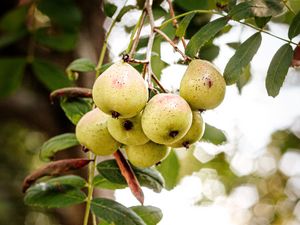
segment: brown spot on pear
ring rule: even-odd
[[[184,147],[189,148],[191,144],[195,143],[196,142],[201,139],[204,133],[205,128],[205,124],[201,115],[199,111],[193,111],[193,117],[192,124],[189,130],[185,136],[178,141],[168,146],[175,148],[177,148]]]
[[[128,145],[140,145],[144,144],[149,141],[149,139],[144,133],[142,129],[141,120],[141,113],[136,116],[132,118],[121,118],[117,119],[109,118],[108,121],[108,129],[110,133],[115,139],[121,143]]]
[[[142,117],[142,128],[147,137],[154,142],[167,145],[175,142],[182,138],[188,131],[191,125],[192,121],[192,112],[189,105],[183,98],[179,96],[174,94],[170,94],[162,93],[154,96],[147,104],[143,112]]]
[[[225,94],[226,85],[225,81],[223,77],[216,67],[211,63],[207,61],[203,60],[196,59],[191,61],[181,81],[180,86],[180,94],[190,105],[193,110],[199,110],[212,109],[218,106],[223,101]]]
[[[134,166],[142,168],[150,167],[161,161],[164,157],[165,158],[168,153],[168,148],[167,146],[158,144],[151,141],[150,141],[146,143],[147,144],[132,146],[126,146],[125,148],[128,159]]]
[[[111,66],[98,77],[95,82],[92,91],[93,99],[97,107],[101,109],[104,112],[110,115],[115,118],[129,118],[134,116],[138,114],[145,106],[148,100],[148,89],[146,84],[144,80],[137,70],[127,63],[121,62],[117,62]]]
[[[95,154],[100,155],[109,155],[116,151],[121,144],[114,139],[110,134],[107,127],[107,122],[110,117],[99,109],[95,108],[81,117],[76,127],[76,136],[80,144],[84,146],[90,150]]]

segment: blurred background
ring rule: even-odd
[[[214,110],[203,113],[204,120],[208,123],[205,141],[200,142],[188,150],[180,149],[172,151],[168,158],[157,168],[165,176],[167,189],[158,195],[144,187],[146,205],[153,205],[162,209],[164,216],[160,224],[165,225],[175,224],[258,225],[277,224],[296,225],[300,224],[300,107],[300,71],[291,68],[279,95],[275,98],[268,97],[265,87],[265,76],[270,61],[277,50],[284,42],[264,34],[263,41],[251,64],[244,72],[243,79],[236,86],[228,86],[225,99],[221,106]],[[39,147],[50,137],[66,132],[74,131],[74,127],[65,116],[63,110],[56,104],[51,104],[48,97],[51,90],[70,85],[89,87],[93,84],[94,73],[86,73],[74,81],[67,80],[64,70],[70,62],[77,58],[88,58],[96,63],[103,43],[104,35],[112,21],[104,11],[102,1],[64,0],[42,0],[37,2],[28,0],[13,1],[5,0],[0,9],[0,188],[0,224],[48,225],[53,224],[71,225],[81,224],[84,206],[80,205],[58,210],[43,210],[24,206],[21,187],[24,177],[37,168],[43,165],[39,158]],[[238,45],[254,33],[253,29],[247,28],[231,21],[229,26],[201,49],[200,57],[212,61],[222,72]],[[178,64],[180,57],[167,43],[156,39],[153,60],[156,64],[154,71],[168,90],[176,92],[187,65]],[[106,62],[117,61],[129,42],[130,30],[136,23],[141,11],[134,9],[123,16],[122,20],[116,24],[108,41],[108,51]],[[292,17],[288,11],[283,9],[278,12],[270,12],[274,17],[266,28],[280,37],[287,38],[288,25]],[[215,8],[218,1],[192,1],[174,0],[174,7],[177,14],[194,9],[208,9]],[[129,206],[138,204],[128,189],[113,192],[104,191],[97,194],[115,198],[123,204]],[[202,26],[215,17],[205,14],[195,16],[187,32],[188,39]],[[154,10],[157,26],[166,16],[168,7],[165,1]],[[145,25],[136,57],[144,58],[146,36],[150,28]],[[77,157],[84,153],[75,148],[58,154],[55,158]],[[30,65],[35,60],[41,60],[47,69],[46,73],[37,70]],[[121,8],[125,1],[109,1]],[[128,5],[135,5],[135,0],[125,2]],[[172,28],[168,28],[167,32],[172,37]],[[294,42],[299,42],[300,38],[296,37]],[[84,169],[80,174],[85,177]]]

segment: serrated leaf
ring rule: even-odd
[[[22,58],[1,58],[0,61],[0,97],[4,97],[7,96],[15,91],[20,85],[22,81],[23,74],[25,67],[26,63],[26,59]]]
[[[116,11],[117,10],[117,6],[114,4],[107,1],[104,1],[103,4],[103,10],[106,16],[108,17],[112,17]]]
[[[34,73],[38,80],[42,82],[48,89],[53,90],[65,87],[72,86],[72,83],[67,77],[64,73],[64,71],[50,61],[40,59],[36,59],[32,64],[33,69]]]
[[[256,53],[259,48],[261,43],[262,37],[260,32],[257,32],[249,38],[239,46],[235,53],[228,62],[224,71],[224,77],[227,85],[230,85],[236,83],[240,76],[241,76],[243,68],[245,68],[250,62]]]
[[[91,205],[91,209],[92,211],[96,216],[101,218],[108,222],[112,222],[116,225],[146,225],[142,219],[132,210],[128,208],[127,208],[119,203],[109,199],[103,198],[97,198],[92,200]]]
[[[300,10],[295,17],[293,19],[289,28],[288,35],[289,38],[291,39],[295,37],[300,34]]]
[[[136,214],[142,218],[146,225],[155,225],[159,223],[163,216],[162,212],[159,208],[152,206],[132,206],[134,207],[130,207]]]
[[[223,143],[227,142],[227,138],[224,132],[221,130],[207,123],[205,125],[205,131],[203,136],[201,140],[199,141],[203,141],[212,143],[216,145],[225,144]]]
[[[284,81],[288,71],[289,67],[291,64],[293,56],[293,51],[292,47],[288,44],[285,44],[277,51],[273,57],[268,69],[266,80],[266,88],[269,96],[276,97],[279,93],[281,87]]]
[[[250,64],[247,65],[249,66],[246,66],[243,70],[242,74],[239,78],[236,84],[240,95],[242,92],[242,88],[250,81],[251,77]]]
[[[88,112],[92,110],[92,103],[91,99],[82,98],[70,99],[63,98],[60,102],[60,105],[68,119],[75,125],[76,125],[82,116]]]
[[[100,174],[98,174],[98,175],[94,177],[93,181],[93,185],[98,188],[114,190],[118,189],[122,189],[127,187],[128,186],[124,184],[120,184],[111,182],[105,178]]]
[[[187,46],[185,52],[188,56],[193,57],[195,56],[203,45],[213,37],[223,28],[224,28],[228,21],[228,18],[224,17],[222,17],[220,18],[215,20],[211,22],[210,22],[204,26],[192,37]]]
[[[51,159],[55,154],[57,152],[74,146],[79,145],[79,143],[74,133],[67,133],[63,134],[53,137],[47,141],[43,144],[40,150],[40,156],[41,160],[46,161],[46,162],[51,160]]]
[[[157,169],[161,174],[164,178],[165,182],[165,187],[168,191],[169,190],[173,189],[176,185],[178,181],[178,178],[180,166],[179,160],[174,150],[171,150],[169,154],[166,159],[165,159],[156,167]]]
[[[66,70],[67,71],[85,72],[90,72],[95,70],[95,66],[96,66],[90,59],[84,58],[79,58],[81,59],[77,59],[70,63]]]
[[[124,6],[120,11],[116,18],[116,21],[119,22],[120,22],[122,18],[125,14],[131,10],[138,8],[136,7],[138,6],[130,5],[126,5],[128,6]]]
[[[192,13],[184,17],[180,23],[179,24],[178,28],[176,30],[176,36],[180,38],[184,36],[187,28],[189,26],[190,22],[195,15],[195,13]]]
[[[134,172],[140,184],[141,185],[149,188],[155,191],[156,192],[160,192],[162,189],[164,185],[164,181],[162,177],[156,170],[149,168],[145,168],[143,169],[135,167],[131,165]],[[100,162],[97,166],[97,169],[100,174],[104,177],[111,182],[119,184],[126,184],[126,181],[122,175],[120,170],[115,160],[108,160]]]
[[[228,14],[233,20],[237,20],[237,21],[248,18],[253,16],[252,9],[252,4],[249,2],[243,2],[239,4],[234,6],[229,12]]]

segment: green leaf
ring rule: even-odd
[[[46,184],[55,185],[69,185],[75,188],[81,189],[82,188],[86,185],[86,180],[79,176],[75,175],[66,175],[64,176],[63,176],[52,178],[46,181],[48,183]]]
[[[24,58],[1,58],[0,61],[0,97],[4,97],[9,95],[15,91],[20,85],[21,84],[24,70],[25,69],[26,61]]]
[[[132,166],[132,168],[140,184],[141,185],[149,188],[155,191],[156,192],[160,192],[162,189],[164,185],[164,181],[161,175],[154,169],[149,168],[145,168],[143,169]],[[126,181],[122,175],[120,170],[115,160],[108,160],[100,162],[97,166],[97,169],[100,174],[105,178],[111,182],[119,184],[126,184]]]
[[[174,3],[179,6],[183,9],[187,11],[199,9],[208,9],[209,7],[209,1],[190,0],[174,0]]]
[[[174,150],[171,150],[168,156],[156,167],[157,169],[161,174],[164,178],[165,182],[165,187],[168,191],[169,190],[173,189],[176,185],[178,181],[178,178],[180,166],[179,160]]]
[[[23,38],[27,33],[28,32],[24,29],[22,29],[14,32],[2,34],[0,38],[0,48],[6,47],[7,46]]]
[[[116,5],[111,3],[107,1],[104,1],[103,4],[103,10],[106,16],[108,17],[112,17],[116,11],[117,10],[117,6]]]
[[[241,44],[240,42],[230,42],[225,44],[229,45],[228,46],[236,50]]]
[[[75,146],[79,145],[79,143],[74,133],[67,133],[63,134],[53,137],[47,141],[41,146],[40,153],[40,159],[47,162],[52,160],[51,159],[55,154],[56,152]]]
[[[8,31],[15,32],[18,30],[22,29],[22,27],[25,27],[26,18],[28,11],[28,5],[24,5],[22,6],[16,7],[16,8],[8,12],[1,18],[0,23],[0,28],[3,30]]]
[[[242,93],[242,89],[250,80],[251,79],[251,75],[250,64],[248,64],[243,70],[243,71],[236,84],[238,89],[240,95]]]
[[[100,174],[98,174],[98,175],[94,177],[93,181],[93,185],[98,188],[114,190],[117,189],[122,189],[127,187],[127,185],[125,184],[120,184],[111,182],[105,178]]]
[[[83,183],[78,178],[69,178],[65,179],[61,178],[60,179],[56,178],[51,179],[47,181],[38,183],[31,187],[27,190],[24,199],[25,204],[36,207],[55,208],[60,208],[65,207],[84,202],[86,198],[85,194],[76,187],[80,184],[78,182]]]
[[[300,10],[295,17],[293,19],[289,28],[288,35],[289,38],[291,39],[295,37],[299,34],[300,34]]]
[[[156,38],[154,41],[152,49],[151,64],[153,72],[157,77],[159,79],[160,79],[162,71],[168,64],[161,60],[161,48],[160,50],[161,44],[161,40],[160,38]]]
[[[73,84],[72,83],[67,77],[64,73],[64,71],[51,62],[46,60],[38,59],[36,59],[32,64],[33,69],[34,73],[38,80],[42,82],[48,89],[53,90],[65,87],[71,86]]]
[[[159,223],[163,216],[162,212],[159,208],[152,206],[132,206],[134,207],[130,207],[136,214],[142,218],[146,225],[155,225]]]
[[[252,9],[252,4],[249,2],[243,2],[239,4],[234,6],[229,12],[228,14],[233,20],[237,20],[237,21],[248,18],[253,16]]]
[[[265,25],[269,22],[272,17],[273,16],[268,16],[270,17],[255,17],[255,22],[258,27],[261,28],[265,27]]]
[[[210,22],[201,28],[191,39],[186,48],[185,52],[188,56],[193,57],[195,56],[202,46],[203,45],[213,37],[223,28],[224,28],[228,21],[228,18],[224,17],[222,17],[220,18],[215,20],[211,22]]]
[[[227,140],[226,136],[223,131],[207,123],[205,125],[205,131],[203,136],[201,140],[199,141],[202,141],[209,142],[213,144],[218,145],[224,144]]]
[[[68,119],[75,125],[76,125],[82,116],[88,112],[92,110],[92,103],[91,99],[83,98],[70,99],[62,98],[60,102],[60,105]]]
[[[266,88],[269,96],[276,97],[279,93],[281,87],[284,81],[288,71],[289,67],[291,64],[293,56],[293,51],[292,47],[288,44],[285,44],[277,51],[273,57],[268,69],[266,80]]]
[[[126,5],[128,6],[124,6],[120,11],[116,18],[116,21],[119,22],[120,22],[123,16],[128,12],[133,9],[136,9],[137,7],[138,6],[130,5]]]
[[[240,76],[241,76],[243,68],[247,66],[250,62],[256,53],[259,48],[261,43],[262,37],[260,32],[257,32],[249,38],[243,43],[239,46],[235,53],[228,62],[224,71],[224,77],[227,85],[230,85],[236,83]]]
[[[203,59],[204,60],[212,61],[218,56],[220,51],[220,47],[213,44],[208,44],[204,45],[201,49],[199,53],[199,58]]]
[[[91,209],[92,211],[96,216],[101,218],[108,222],[112,222],[116,225],[146,225],[140,217],[132,210],[128,208],[127,208],[119,203],[109,199],[103,198],[97,198],[92,200],[91,205]]]
[[[81,59],[77,59],[70,63],[66,70],[68,71],[85,72],[90,72],[95,70],[95,66],[96,66],[90,59],[84,58],[79,58]]]
[[[183,37],[184,37],[186,30],[189,25],[190,22],[195,15],[195,13],[190,13],[192,14],[189,14],[183,18],[181,22],[180,22],[178,27],[176,31],[176,36],[180,38]]]
[[[288,130],[278,130],[273,133],[272,132],[270,146],[277,148],[275,149],[280,149],[281,154],[283,154],[287,151],[291,149],[300,149],[300,138],[293,133],[292,131],[287,129]]]

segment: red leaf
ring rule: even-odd
[[[293,57],[292,61],[292,65],[291,66],[295,68],[299,68],[300,66],[300,41],[299,43],[296,48],[295,48]]]
[[[44,176],[52,176],[59,175],[59,174],[73,170],[79,169],[83,167],[93,160],[83,159],[85,158],[81,158],[77,159],[70,159],[60,160],[47,164],[46,166],[35,171],[31,174],[26,177],[23,182],[22,189],[23,193],[38,179]]]
[[[125,179],[130,189],[133,194],[142,205],[143,205],[144,201],[144,195],[139,183],[130,165],[123,155],[121,151],[119,150],[117,150],[114,154],[114,156],[121,172],[121,173]]]

